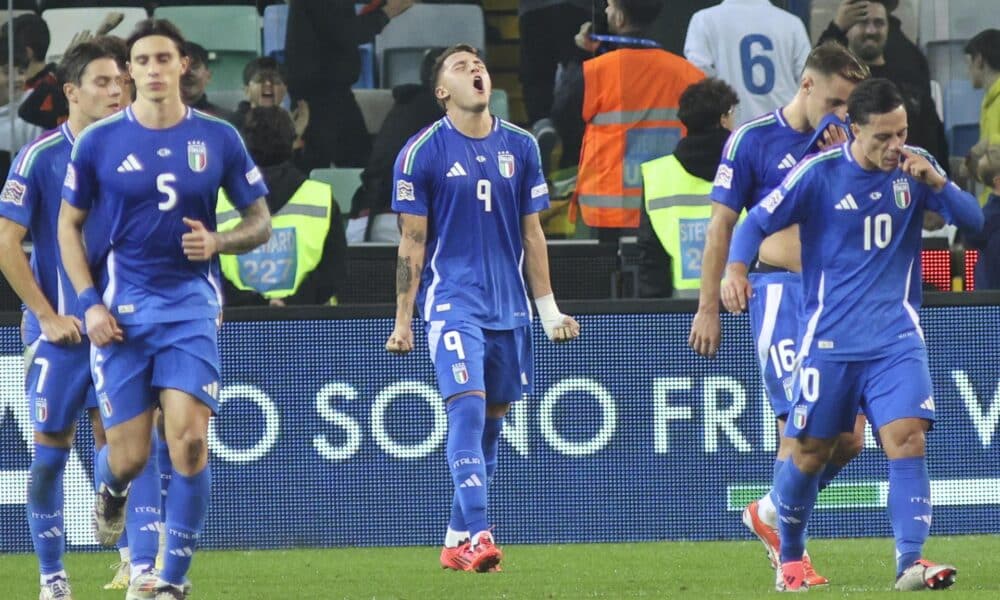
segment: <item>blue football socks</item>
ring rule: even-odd
[[[34,443],[34,455],[30,467],[30,480],[28,493],[27,514],[33,545],[40,564],[40,572],[43,576],[63,571],[62,559],[65,548],[65,533],[63,509],[64,494],[63,483],[63,475],[70,450],[66,448],[57,448]]]

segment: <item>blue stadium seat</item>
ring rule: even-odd
[[[353,89],[371,89],[376,87],[375,49],[373,43],[362,44],[358,48],[360,53],[361,63],[361,69],[359,79],[352,85]]]
[[[394,101],[391,90],[376,88],[374,89],[354,89],[353,93],[362,113],[368,133],[374,135],[379,131],[387,115],[394,105]]]
[[[265,8],[263,15],[263,51],[264,55],[277,57],[275,53],[282,52],[282,63],[285,45],[286,31],[288,15],[288,5],[283,4],[281,5],[272,5]]]
[[[944,92],[944,105],[945,113],[944,124],[947,130],[960,125],[979,124],[981,108],[985,91],[973,89],[969,80],[954,80],[947,83]]]
[[[1000,11],[996,11],[996,3],[982,0],[922,0],[920,7],[920,42],[924,45],[934,42],[946,40],[969,39],[981,31],[990,28],[1000,28]]]
[[[951,156],[965,157],[971,149],[979,140],[980,128],[978,123],[973,124],[968,124],[956,125],[948,130],[948,139],[949,149]]]
[[[494,88],[491,94],[489,108],[491,114],[505,120],[509,120],[509,104],[508,95],[506,91],[502,89],[498,89]]]
[[[328,168],[326,169],[315,169],[308,174],[311,179],[327,183],[332,187],[334,197],[342,214],[350,214],[352,201],[355,192],[361,185],[361,168]]]

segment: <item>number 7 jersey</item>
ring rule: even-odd
[[[753,209],[744,226],[759,224],[765,236],[798,222],[802,247],[804,310],[800,354],[817,353],[829,359],[847,361],[872,359],[924,345],[916,307],[920,305],[920,257],[923,210],[938,211],[947,221],[974,227],[977,220],[981,228],[982,217],[976,200],[949,181],[939,193],[897,168],[888,172],[863,169],[852,156],[848,143],[807,158],[790,173],[783,183]],[[925,157],[941,172],[925,150],[908,146],[908,151]]]
[[[548,190],[540,165],[539,152],[533,136],[521,129],[494,116],[490,133],[485,138],[475,139],[461,134],[446,116],[412,137],[398,155],[394,170],[394,195],[392,205],[393,211],[427,217],[426,258],[416,302],[424,319],[468,322],[485,329],[509,330],[530,324],[530,305],[522,272],[523,254],[521,218],[548,207]]]
[[[76,140],[63,187],[63,199],[78,209],[89,211],[88,224],[108,232],[108,250],[93,274],[106,304],[118,320],[125,324],[167,322],[217,317],[222,303],[217,258],[203,262],[190,261],[183,253],[181,237],[190,230],[182,218],[198,220],[210,231],[215,231],[217,193],[221,186],[235,207],[242,211],[268,192],[236,129],[223,121],[189,108],[180,123],[166,129],[149,129],[140,124],[129,107],[88,127]]]

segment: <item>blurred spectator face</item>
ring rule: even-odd
[[[907,114],[904,106],[900,106],[894,110],[887,113],[870,115],[869,122],[863,125],[852,123],[851,128],[865,157],[879,169],[885,172],[891,171],[899,167],[901,156],[901,151],[907,137]]]
[[[452,54],[446,58],[442,66],[435,92],[436,97],[442,101],[450,100],[455,107],[461,110],[476,112],[481,112],[488,107],[492,87],[490,76],[481,58],[469,52],[462,51]]]
[[[191,63],[187,70],[181,77],[181,89],[182,99],[185,104],[191,104],[199,100],[204,94],[207,86],[211,80],[211,72],[207,66],[203,62],[192,59]]]
[[[856,85],[839,75],[826,76],[820,73],[808,73],[806,76],[809,87],[806,99],[806,116],[811,127],[815,129],[819,126],[825,116],[834,112],[841,120],[845,120],[847,115],[847,100]]]
[[[173,39],[160,35],[149,35],[136,41],[132,47],[129,66],[130,74],[136,87],[138,94],[151,101],[160,101],[179,93],[181,75],[185,69],[187,60],[181,58],[177,45]]]
[[[969,78],[973,88],[978,89],[985,87],[987,76],[987,69],[984,57],[980,54],[972,55],[966,54],[965,56],[967,63]]]
[[[10,98],[8,90],[10,74],[7,62],[0,65],[0,106],[6,105],[10,102]],[[14,86],[15,90],[24,90],[25,75],[23,70],[15,67],[15,82]]]
[[[279,72],[275,70],[261,70],[254,74],[244,91],[252,108],[263,107],[280,106],[287,93],[287,87]]]
[[[625,15],[621,10],[618,4],[618,0],[608,0],[605,12],[608,24],[609,31],[613,34],[618,34],[624,32],[624,27],[626,23]]]
[[[730,107],[729,110],[720,117],[720,123],[721,127],[731,132],[734,128],[735,122],[735,113],[736,105]]]
[[[882,61],[888,33],[888,19],[885,6],[877,2],[869,2],[866,17],[851,27],[847,32],[848,46],[856,55],[868,64],[876,64]]]
[[[113,59],[105,58],[91,61],[82,74],[80,86],[73,83],[66,84],[66,92],[67,98],[71,104],[76,106],[87,119],[92,122],[99,120],[112,114],[120,109],[123,95],[122,90],[119,84],[120,76],[117,64]]]

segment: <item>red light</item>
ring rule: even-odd
[[[939,291],[950,291],[952,287],[951,257],[950,250],[941,249],[939,250],[922,250],[922,277],[923,281],[932,285]]]
[[[975,276],[974,271],[979,258],[979,250],[966,250],[964,256],[964,266],[965,288],[966,291],[973,291],[975,288]]]

